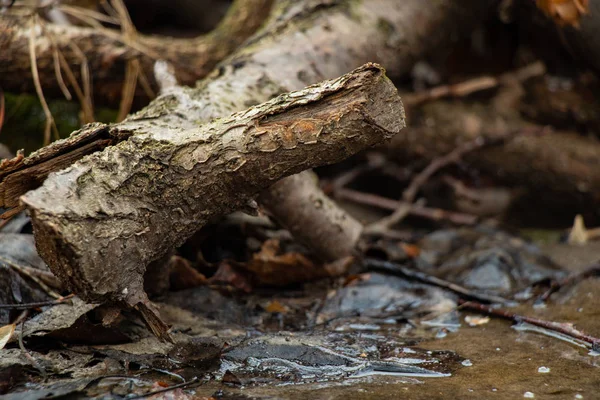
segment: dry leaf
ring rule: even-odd
[[[0,327],[0,350],[3,349],[8,342],[11,338],[15,330],[16,326],[15,324],[11,324]]]
[[[284,314],[288,312],[289,308],[278,301],[276,300],[269,302],[269,304],[265,307],[265,311],[269,312],[270,313],[279,313]]]
[[[224,261],[220,263],[216,272],[207,282],[211,284],[226,284],[232,287],[247,293],[252,292],[252,286],[247,272],[236,267],[240,264],[232,261]]]
[[[546,15],[554,20],[557,25],[564,26],[568,25],[578,27],[581,16],[589,13],[589,0],[536,0],[536,4],[539,9],[543,11]]]
[[[193,267],[188,260],[179,256],[172,256],[169,261],[169,266],[170,274],[169,272],[170,285],[172,290],[181,290],[196,287],[207,283],[207,278]]]
[[[421,251],[420,247],[417,246],[417,245],[405,243],[401,243],[400,245],[405,252],[408,257],[413,259],[419,256]]]
[[[284,286],[296,283],[300,283],[330,276],[328,272],[322,265],[314,263],[301,253],[291,252],[280,254],[280,245],[278,240],[274,239],[269,239],[263,243],[260,252],[254,254],[252,258],[247,264],[241,266],[253,273],[259,283],[265,285],[280,286]]]

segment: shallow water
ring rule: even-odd
[[[461,328],[455,332],[449,332],[441,339],[429,339],[417,343],[420,349],[453,351],[463,360],[449,377],[395,376],[370,374],[333,382],[319,382],[297,385],[236,388],[214,383],[198,389],[197,394],[208,396],[219,390],[224,399],[242,395],[250,398],[321,399],[377,399],[420,399],[443,398],[472,399],[514,399],[521,398],[592,399],[600,398],[600,358],[586,347],[535,331],[515,329],[512,322],[493,318],[487,323],[472,327],[463,319],[469,314],[461,313]],[[578,329],[595,336],[600,336],[600,279],[589,279],[571,288],[566,288],[555,294],[544,308],[525,305],[510,309],[510,311],[530,316],[561,322],[572,322]],[[572,270],[582,266],[581,262],[569,265]],[[385,331],[378,331],[377,335],[385,335]]]

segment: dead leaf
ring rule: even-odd
[[[216,273],[207,281],[210,283],[224,283],[229,285],[244,292],[249,293],[252,291],[252,286],[250,280],[245,271],[241,271],[233,265],[233,262],[224,261],[220,264]]]
[[[284,314],[288,312],[289,308],[278,301],[276,300],[269,302],[269,304],[265,307],[265,311],[269,312],[270,313],[279,313]]]
[[[584,15],[589,14],[589,0],[536,0],[537,7],[544,12],[544,14],[553,19],[555,23],[561,26],[571,25],[569,26],[579,27],[580,18]]]
[[[179,256],[172,256],[169,261],[169,275],[170,285],[172,290],[181,290],[196,287],[207,283],[207,278],[201,273],[194,269],[188,260]]]
[[[0,327],[0,350],[4,348],[11,338],[15,330],[16,326],[15,324],[11,324]]]
[[[246,264],[240,266],[252,272],[259,284],[277,286],[284,286],[296,283],[306,282],[330,276],[328,270],[321,265],[317,265],[301,253],[295,252],[291,252],[280,254],[280,242],[276,239],[269,239],[263,243],[260,251],[254,254],[251,260]]]
[[[405,243],[401,243],[400,245],[406,254],[409,258],[417,258],[420,254],[421,250],[417,245]]]

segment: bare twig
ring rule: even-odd
[[[414,177],[402,194],[402,202],[398,203],[398,208],[390,215],[372,224],[365,228],[365,232],[370,233],[379,233],[387,231],[393,226],[399,223],[409,214],[418,192],[421,187],[438,171],[443,168],[460,160],[464,155],[482,147],[489,143],[481,136],[474,140],[457,147],[449,153],[435,159],[422,171]]]
[[[425,169],[415,176],[408,187],[403,193],[403,200],[406,202],[413,202],[419,190],[436,172],[449,165],[458,162],[464,155],[482,147],[487,144],[486,140],[482,137],[479,137],[472,141],[459,146],[449,153],[441,157],[434,159]]]
[[[65,98],[70,101],[73,98],[67,87],[62,74],[62,69],[60,64],[59,49],[55,46],[55,41],[51,39],[54,48],[53,55],[54,68],[55,72],[55,76],[57,80],[58,85]]]
[[[34,276],[38,278],[50,287],[59,290],[63,289],[63,286],[58,278],[51,272],[47,270],[44,270],[24,265],[21,265],[18,267],[30,274],[29,276]]]
[[[10,220],[12,218],[16,215],[25,210],[25,206],[20,205],[13,208],[9,209],[0,215],[0,219],[6,220]]]
[[[551,282],[550,286],[547,291],[542,294],[539,298],[539,300],[544,301],[548,300],[551,295],[566,286],[575,284],[587,278],[594,276],[600,275],[600,262],[595,262],[583,270],[579,272],[573,273],[561,280]]]
[[[498,87],[512,81],[522,82],[534,77],[543,75],[546,71],[544,64],[539,61],[514,71],[508,72],[497,77],[489,76],[482,76],[452,85],[442,85],[420,92],[403,96],[404,103],[408,106],[416,106],[426,102],[446,97],[464,97],[476,92]]]
[[[94,112],[91,95],[91,80],[89,72],[89,66],[88,61],[85,55],[78,46],[74,44],[70,44],[70,48],[79,59],[81,64],[80,71],[83,87],[83,91],[77,80],[74,73],[57,43],[54,33],[45,28],[45,33],[49,39],[54,49],[55,65],[58,60],[58,65],[55,66],[57,77],[60,76],[62,81],[61,69],[65,72],[69,83],[71,84],[80,103],[83,116],[83,123],[95,122]],[[71,95],[65,85],[63,93],[68,100],[71,100]]]
[[[480,136],[474,140],[458,147],[449,153],[435,159],[422,171],[413,178],[410,184],[403,193],[402,197],[403,201],[395,211],[391,215],[384,218],[365,228],[367,232],[381,232],[389,229],[403,220],[410,212],[413,203],[420,188],[438,171],[443,168],[460,160],[466,154],[482,147],[488,143],[484,138]]]
[[[34,368],[38,370],[44,379],[48,378],[45,370],[29,352],[25,347],[23,340],[23,336],[25,320],[28,313],[27,311],[20,316],[21,322],[21,328],[18,339],[19,346],[24,355],[31,363]]]
[[[459,225],[473,225],[477,223],[478,217],[474,215],[450,211],[437,208],[426,207],[416,204],[412,204],[409,210],[409,214],[415,216],[428,219],[435,221],[447,221]],[[396,210],[406,203],[401,201],[395,200],[369,193],[361,192],[349,189],[340,189],[335,191],[335,197],[351,201],[357,203],[376,207],[388,210]]]
[[[23,275],[30,279],[40,286],[47,294],[54,298],[59,299],[63,297],[43,282],[38,277],[33,274],[27,269],[5,258],[0,257],[0,262],[4,263],[12,268],[22,275]]]
[[[399,275],[407,278],[416,280],[451,291],[463,297],[489,303],[498,303],[505,304],[511,301],[499,296],[475,292],[459,285],[425,273],[420,271],[416,271],[402,266],[396,263],[374,259],[366,259],[362,262],[368,270],[377,271],[395,275]]]
[[[164,388],[150,392],[144,394],[138,395],[132,397],[128,397],[128,399],[138,399],[147,397],[167,392],[175,389],[182,388],[189,386],[197,382],[199,378],[195,377],[191,379],[191,380],[174,385]]]
[[[600,339],[586,334],[575,328],[569,323],[562,323],[535,318],[521,315],[486,305],[470,301],[466,301],[458,300],[462,308],[506,319],[511,320],[517,323],[524,322],[566,335],[589,344],[593,350],[600,351]]]
[[[126,69],[122,92],[121,101],[119,106],[119,110],[116,122],[120,122],[126,118],[131,109],[136,90],[140,67],[139,61],[134,59],[128,61],[126,64]]]
[[[17,310],[22,309],[29,309],[41,307],[46,306],[51,306],[55,305],[62,304],[70,300],[75,295],[71,294],[64,297],[62,297],[56,300],[52,300],[41,302],[24,303],[14,304],[0,304],[0,309],[13,309]]]

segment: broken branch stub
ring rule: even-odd
[[[170,114],[150,119],[133,117],[122,123],[106,127],[113,136],[135,132],[128,140],[86,157],[65,170],[51,174],[41,187],[24,195],[21,200],[30,211],[39,253],[53,271],[76,293],[87,301],[123,301],[141,311],[149,325],[159,337],[167,338],[166,328],[152,308],[143,289],[143,277],[146,265],[182,243],[212,218],[238,209],[251,197],[283,177],[317,166],[340,161],[361,150],[393,136],[404,127],[404,114],[402,104],[395,88],[377,64],[367,64],[344,76],[277,97],[270,101],[198,127],[170,126]]]

